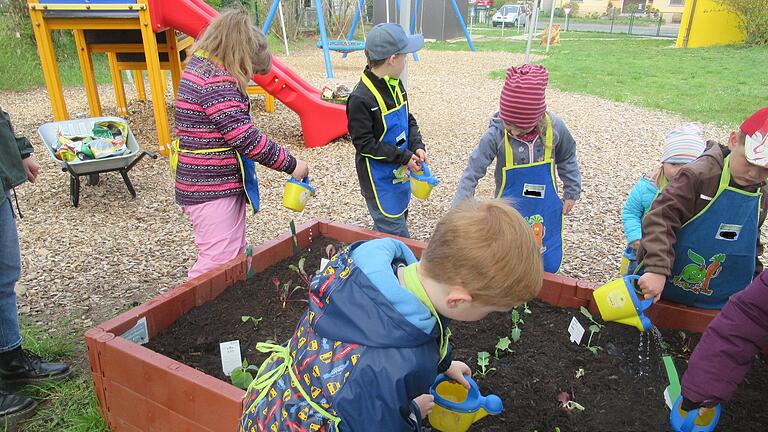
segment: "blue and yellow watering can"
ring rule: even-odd
[[[421,163],[422,170],[417,172],[410,173],[411,192],[416,197],[423,200],[428,199],[433,188],[435,186],[439,183],[438,178],[434,177],[426,163]]]
[[[309,177],[305,177],[301,182],[291,177],[285,184],[283,196],[283,206],[296,212],[302,212],[310,198],[315,195],[316,191],[314,187],[310,185]]]
[[[709,410],[701,417],[698,408],[688,411],[682,410],[682,396],[679,396],[670,412],[670,424],[675,432],[713,432],[719,420],[721,413],[721,407],[718,403],[713,409]]]
[[[596,302],[603,320],[617,322],[633,326],[642,331],[647,331],[652,325],[651,321],[644,315],[644,311],[653,304],[653,299],[643,300],[639,300],[633,286],[632,281],[640,278],[640,276],[634,275],[628,275],[622,278],[617,279],[604,285],[593,292],[593,296]]]
[[[435,405],[428,417],[431,425],[434,429],[444,432],[466,432],[472,424],[490,414],[497,415],[503,411],[502,399],[495,395],[482,396],[475,381],[470,376],[465,376],[470,385],[469,391],[462,385],[452,381],[446,376],[442,374],[437,377],[429,392],[434,396]]]

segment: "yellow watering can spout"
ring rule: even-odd
[[[641,277],[634,275],[628,275],[622,278],[612,281],[595,290],[593,295],[601,315],[604,320],[617,322],[635,327],[642,331],[648,330],[652,325],[651,321],[645,316],[643,312],[654,303],[652,299],[644,300],[639,300],[631,282]]]
[[[503,406],[500,398],[495,395],[481,396],[477,385],[471,377],[465,376],[470,385],[469,391],[460,384],[452,382],[447,376],[440,374],[430,389],[430,393],[434,396],[435,405],[428,417],[431,425],[435,430],[443,432],[465,432],[476,422],[490,414],[497,415],[502,412]]]

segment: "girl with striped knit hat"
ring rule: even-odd
[[[267,74],[271,67],[271,55],[268,51],[266,38],[243,9],[233,9],[223,13],[211,22],[195,45],[179,85],[175,115],[176,135],[171,154],[171,169],[175,177],[176,201],[191,221],[198,250],[197,261],[187,273],[190,279],[234,258],[246,249],[246,204],[257,212],[259,205],[258,183],[254,163],[291,175],[299,181],[308,175],[308,164],[295,157],[256,128],[249,114],[250,104],[246,89],[253,73]]]
[[[569,130],[561,118],[546,110],[545,92],[548,81],[548,72],[542,65],[526,65],[508,68],[506,79],[501,92],[499,112],[492,117],[489,127],[469,157],[468,165],[461,178],[453,202],[454,206],[463,200],[474,196],[479,179],[484,177],[490,164],[496,159],[495,178],[495,195],[510,200],[515,208],[526,218],[533,230],[542,255],[545,272],[558,272],[562,262],[562,217],[570,212],[581,192],[581,176],[576,157],[576,144]],[[556,188],[555,169],[563,183],[562,199]]]
[[[704,151],[706,146],[701,129],[696,124],[688,123],[669,132],[666,136],[666,144],[662,152],[661,164],[650,177],[646,176],[641,177],[630,192],[622,209],[622,219],[624,230],[628,245],[624,253],[624,258],[622,266],[622,274],[633,274],[636,267],[636,251],[642,236],[642,218],[649,210],[653,201],[664,186],[675,176],[682,166],[697,159]]]

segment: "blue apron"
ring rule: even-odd
[[[405,172],[405,166],[398,163],[385,162],[373,156],[364,154],[375,198],[380,211],[387,217],[394,218],[402,216],[406,211],[410,202],[411,190],[409,178]],[[408,118],[408,108],[398,84],[392,94],[397,106],[388,110],[382,97],[368,77],[364,73],[361,80],[377,99],[384,127],[384,133],[379,138],[379,143],[394,145],[401,151],[408,148],[409,123]]]
[[[758,231],[761,191],[750,193],[730,186],[730,155],[725,160],[717,193],[710,203],[698,214],[684,224],[678,234],[675,249],[675,260],[672,271],[672,277],[668,278],[662,294],[663,299],[686,305],[709,309],[721,309],[731,295],[744,289],[752,280],[755,269],[755,260]]]
[[[554,162],[552,158],[553,135],[551,119],[546,115],[546,135],[544,141],[545,150],[543,161],[520,165],[515,165],[513,151],[506,131],[504,131],[506,164],[502,171],[502,181],[498,197],[508,199],[511,203],[531,225],[542,255],[544,270],[551,273],[558,272],[562,263],[563,255],[562,245],[563,203],[557,192],[554,174]]]

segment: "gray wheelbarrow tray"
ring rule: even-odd
[[[46,123],[38,128],[38,133],[50,155],[61,167],[62,171],[70,173],[70,201],[75,208],[79,205],[80,177],[86,176],[86,184],[93,185],[98,183],[100,173],[119,171],[132,197],[136,198],[136,193],[127,173],[146,155],[156,160],[157,156],[155,152],[141,150],[129,127],[126,143],[128,150],[123,155],[83,161],[77,160],[68,162],[57,159],[52,145],[57,141],[57,134],[60,129],[64,135],[90,135],[94,124],[97,122],[110,120],[122,122],[127,124],[127,120],[117,117],[94,117],[88,118]]]

